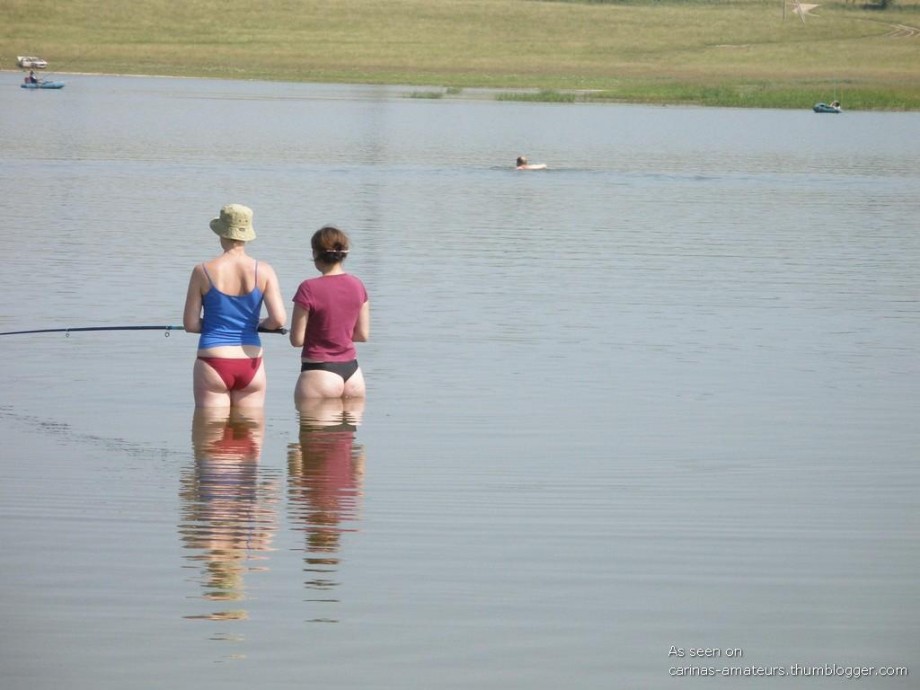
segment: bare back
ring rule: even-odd
[[[264,271],[260,271],[256,260],[243,253],[235,256],[224,254],[202,265],[206,272],[202,295],[213,285],[221,292],[228,295],[239,296],[249,294],[258,286],[262,292],[266,292],[267,276]]]

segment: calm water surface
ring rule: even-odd
[[[674,678],[688,667],[840,667],[907,667],[914,677],[872,678],[865,687],[912,688],[920,671],[920,511],[920,364],[920,115],[574,105],[522,104],[472,98],[412,99],[409,89],[69,76],[62,91],[23,92],[16,72],[0,75],[0,193],[3,215],[0,330],[179,323],[189,271],[219,250],[206,222],[228,201],[253,206],[258,237],[250,252],[275,266],[287,297],[312,272],[308,236],[324,222],[338,222],[354,236],[349,269],[366,280],[373,309],[373,340],[358,349],[370,386],[366,405],[293,410],[298,355],[282,337],[265,337],[270,394],[263,416],[194,414],[190,388],[194,337],[153,331],[30,335],[0,337],[0,507],[3,687],[11,690],[242,687],[573,689],[701,687],[838,687],[846,678]],[[510,165],[521,152],[550,170],[515,174]],[[722,657],[690,658],[695,648],[711,648]]]

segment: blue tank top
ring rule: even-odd
[[[202,296],[203,308],[202,328],[197,349],[205,349],[219,346],[236,345],[247,345],[262,346],[258,330],[263,299],[263,293],[258,287],[258,261],[255,265],[256,279],[256,287],[246,295],[234,296],[223,293],[217,289],[206,270],[204,270],[210,284],[210,289]]]

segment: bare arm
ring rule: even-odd
[[[369,339],[370,333],[370,310],[369,303],[367,300],[362,306],[352,334],[352,340],[355,342],[365,342]]]
[[[203,272],[200,266],[196,266],[193,270],[190,277],[187,293],[183,316],[183,326],[186,332],[193,333],[201,333],[202,291],[202,286]]]
[[[287,316],[277,277],[272,267],[262,262],[260,266],[263,275],[266,280],[263,290],[264,296],[264,301],[268,314],[260,323],[261,328],[268,330],[276,330],[285,326]]]
[[[304,344],[309,314],[309,312],[301,306],[295,303],[293,311],[291,326],[289,333],[289,339],[292,346],[297,347],[303,347]]]

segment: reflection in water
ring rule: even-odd
[[[316,595],[307,600],[318,603],[334,603],[338,601],[331,591],[339,584],[335,578],[339,560],[340,539],[343,532],[354,531],[343,525],[356,520],[365,460],[364,449],[353,440],[363,414],[364,401],[360,399],[329,399],[309,401],[300,407],[300,427],[299,442],[290,445],[288,454],[289,482],[288,492],[292,523],[301,526],[305,534],[305,571],[308,575],[305,586]],[[313,622],[337,622],[332,614],[313,618]]]
[[[200,408],[195,411],[192,427],[194,465],[183,472],[180,485],[181,515],[179,530],[188,558],[199,570],[204,600],[236,603],[245,599],[244,577],[246,573],[265,570],[264,566],[255,567],[252,562],[266,558],[276,526],[277,481],[259,470],[258,464],[264,432],[264,414],[263,410],[215,409]],[[191,619],[238,620],[248,617],[245,609],[229,608],[186,617]]]

